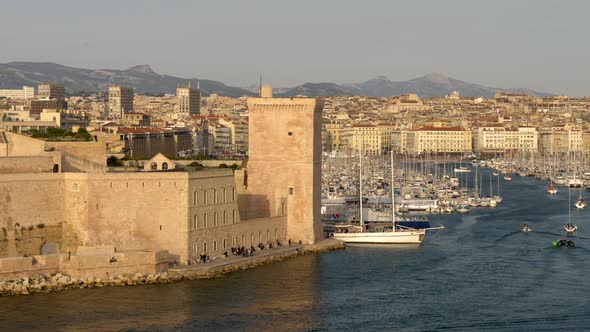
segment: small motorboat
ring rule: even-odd
[[[511,181],[512,179],[513,178],[509,175],[505,175],[504,178],[505,181]]]
[[[576,208],[581,209],[585,208],[586,206],[586,204],[583,198],[581,197],[580,197],[575,204]]]
[[[557,193],[557,189],[551,184],[550,184],[547,189],[547,193],[551,194],[555,194]]]
[[[531,232],[533,231],[532,227],[530,227],[527,223],[523,223],[525,224],[521,225],[521,231],[524,232]]]
[[[576,225],[571,223],[566,223],[568,224],[564,225],[564,230],[568,233],[572,233],[576,231],[577,230],[577,226]]]
[[[460,205],[457,209],[457,212],[460,213],[468,213],[470,212],[470,208],[469,205],[465,204]]]

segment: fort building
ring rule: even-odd
[[[261,90],[261,98],[248,98],[249,120],[249,156],[247,174],[246,204],[241,212],[247,219],[283,216],[287,217],[287,238],[305,243],[314,243],[323,236],[320,221],[321,166],[321,122],[322,100],[310,98],[272,98],[272,88],[264,85]]]

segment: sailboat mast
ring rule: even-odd
[[[390,151],[391,172],[391,180],[390,185],[391,193],[392,205],[391,203],[392,209],[392,221],[393,231],[395,231],[395,222],[396,224],[395,217],[395,205],[394,198],[395,200],[394,181],[394,176],[393,151]]]
[[[362,190],[363,186],[362,171],[362,145],[359,149],[359,200],[360,212],[359,210],[360,216],[360,222],[361,232],[365,231],[364,230],[363,209],[363,199]],[[363,136],[363,146],[364,144],[364,134]]]

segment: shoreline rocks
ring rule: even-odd
[[[57,292],[69,289],[98,288],[108,286],[128,286],[169,283],[180,279],[169,276],[167,272],[163,272],[154,275],[138,273],[132,276],[121,275],[107,279],[94,278],[80,279],[76,279],[60,273],[54,274],[39,275],[34,277],[29,277],[6,281],[0,281],[0,296],[14,296],[29,295],[39,293],[46,293]]]

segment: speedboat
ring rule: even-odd
[[[470,208],[469,205],[465,204],[460,205],[457,209],[457,212],[462,213],[468,213],[470,212]]]
[[[586,206],[586,204],[583,198],[581,196],[575,204],[576,208],[581,209],[585,208]]]
[[[547,193],[551,194],[555,194],[557,193],[557,189],[551,184],[550,184],[547,189]]]
[[[512,177],[511,176],[507,174],[507,175],[504,176],[504,180],[507,181],[511,181],[512,179]]]
[[[567,233],[572,233],[576,231],[577,230],[577,226],[575,224],[567,223],[568,224],[564,225],[564,228]]]
[[[532,232],[532,228],[526,223],[524,223],[521,227],[521,231],[524,232]]]

